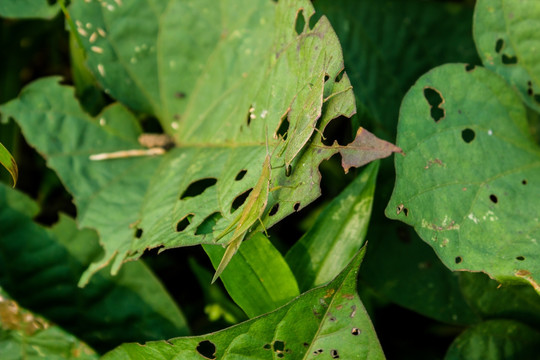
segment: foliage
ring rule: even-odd
[[[85,343],[106,358],[346,358],[405,358],[527,358],[538,351],[539,312],[538,224],[539,142],[537,24],[539,5],[528,1],[478,0],[473,14],[473,3],[410,0],[314,1],[192,0],[146,1],[97,0],[50,3],[45,1],[7,1],[0,6],[3,32],[10,33],[29,24],[38,29],[20,37],[30,50],[13,52],[24,61],[5,61],[1,67],[2,113],[0,160],[16,181],[15,157],[20,168],[19,190],[0,185],[0,285],[10,309],[26,308],[44,318],[29,338],[51,357],[97,357]],[[25,319],[2,312],[0,346],[14,358],[23,357]],[[41,28],[60,40],[42,69],[31,59],[43,45],[35,41]],[[35,69],[34,76],[14,78],[12,69]],[[502,336],[506,340],[495,348],[491,343]],[[44,158],[47,169],[26,142]],[[395,167],[385,158],[395,152]],[[417,329],[399,327],[414,321]],[[3,45],[18,44],[5,36]],[[469,34],[474,20],[474,42]],[[39,181],[29,181],[32,170]]]

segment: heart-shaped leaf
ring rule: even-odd
[[[432,246],[446,266],[453,270],[483,271],[500,281],[526,280],[539,292],[540,266],[539,255],[540,226],[540,205],[535,199],[540,190],[540,151],[528,132],[525,109],[517,94],[496,74],[483,68],[470,69],[464,64],[451,64],[434,69],[421,77],[404,98],[401,109],[398,131],[398,144],[407,155],[396,157],[396,185],[386,212],[389,217],[403,221],[413,226],[422,239]]]

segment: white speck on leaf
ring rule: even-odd
[[[87,29],[91,29],[92,28],[92,24],[90,23],[86,23],[86,27]]]
[[[122,5],[122,0],[115,0],[115,2],[118,6],[122,6],[123,4]]]
[[[105,77],[105,69],[103,65],[102,64],[98,64],[97,67],[98,71],[102,77]]]
[[[488,131],[488,135],[490,136],[494,133],[493,132],[490,128]]]
[[[98,32],[100,36],[104,37],[106,36],[106,32],[101,28],[97,28],[97,32]]]
[[[470,213],[468,216],[468,219],[472,220],[475,224],[478,224],[478,219],[472,214],[474,213]]]
[[[103,53],[103,49],[100,47],[96,46],[92,46],[91,49],[92,51],[96,53],[101,54]]]
[[[103,117],[99,119],[99,123],[101,126],[105,126],[106,124],[106,122],[105,117],[104,119]]]
[[[94,33],[92,33],[89,39],[90,44],[91,43],[94,43],[97,39],[98,35],[95,31]]]
[[[82,36],[86,36],[88,35],[86,31],[87,30],[83,30],[85,29],[79,27],[77,30],[78,33]]]
[[[114,12],[115,8],[113,5],[109,5],[108,4],[107,9],[112,12],[113,10]]]
[[[171,125],[172,128],[176,130],[177,128],[178,130],[179,126],[178,122],[172,122]]]
[[[263,110],[261,113],[260,117],[263,118],[263,119],[267,116],[268,112],[267,110]]]

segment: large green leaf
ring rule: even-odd
[[[540,3],[533,0],[524,1],[504,0],[477,0],[474,17],[474,37],[478,51],[484,65],[504,77],[519,93],[524,101],[536,111],[540,111],[540,38],[539,34],[540,30]]]
[[[300,294],[297,282],[292,272],[280,253],[264,235],[260,233],[254,236],[244,243],[221,277],[227,291],[231,297],[243,310],[251,318],[274,310]],[[203,245],[215,267],[219,264],[224,252],[224,248],[213,246]]]
[[[21,308],[17,302],[9,298],[7,294],[0,287],[0,353],[3,360],[17,360],[22,359],[26,360],[43,359],[59,360],[68,359],[97,359],[98,357],[93,350],[72,335],[66,332],[59,327],[25,309]]]
[[[10,174],[13,180],[13,186],[15,187],[17,181],[18,175],[18,168],[16,163],[14,159],[7,149],[0,143],[0,164],[3,165]]]
[[[0,17],[13,18],[44,18],[49,19],[55,16],[60,10],[60,0],[53,4],[51,6],[47,0],[2,0],[0,3]]]
[[[403,100],[398,130],[398,144],[406,154],[395,159],[397,177],[394,192],[386,211],[387,215],[413,226],[422,239],[433,247],[443,262],[452,270],[483,271],[500,281],[523,280],[530,282],[539,292],[538,280],[540,276],[539,257],[539,204],[535,199],[540,190],[540,151],[531,139],[528,131],[524,107],[517,94],[497,75],[483,68],[468,69],[465,64],[453,64],[436,68],[419,79]]]
[[[124,260],[138,258],[146,248],[166,248],[199,244],[216,244],[219,234],[231,224],[244,207],[236,208],[234,200],[254,187],[261,175],[265,158],[270,155],[272,167],[268,186],[273,188],[263,206],[253,210],[261,214],[262,222],[268,227],[310,203],[320,195],[318,164],[339,151],[343,157],[343,167],[360,166],[398,150],[395,146],[381,141],[361,127],[354,142],[347,146],[322,144],[321,134],[328,123],[339,115],[350,116],[355,112],[354,96],[343,65],[339,43],[327,19],[323,17],[314,26],[296,30],[297,17],[309,19],[314,12],[309,2],[271,1],[221,2],[208,8],[202,2],[170,1],[158,24],[149,14],[159,15],[165,9],[156,4],[140,0],[121,5],[92,2],[73,2],[71,12],[88,55],[88,64],[108,92],[135,109],[156,115],[166,131],[175,138],[177,146],[162,158],[135,158],[96,162],[88,160],[91,154],[137,148],[134,118],[118,105],[108,108],[94,119],[82,112],[71,91],[50,79],[40,80],[24,90],[19,99],[0,107],[1,112],[18,120],[28,141],[40,151],[74,196],[82,226],[96,228],[106,253],[81,279],[83,285],[92,273],[114,259],[112,271],[116,272]],[[202,26],[212,37],[213,41],[205,41],[199,30]],[[232,232],[218,241],[223,246],[231,239]],[[263,229],[252,216],[254,228]],[[122,57],[138,55],[133,62]],[[157,68],[164,74],[155,74]]]
[[[370,217],[376,178],[379,166],[378,162],[370,165],[344,190],[329,204],[324,208],[311,228],[287,253],[286,259],[295,275],[302,291],[324,284],[336,276],[352,258],[364,242]]]
[[[303,294],[286,305],[270,313],[218,332],[201,336],[172,339],[168,341],[146,343],[143,347],[137,344],[125,344],[106,355],[103,359],[141,359],[145,358],[178,359],[201,359],[201,355],[211,359],[239,359],[243,358],[264,359],[286,358],[291,359],[333,358],[352,359],[384,359],[383,353],[367,314],[356,292],[356,279],[359,266],[365,251],[361,250],[347,267],[327,286],[317,288]]]
[[[0,185],[0,276],[0,285],[23,306],[45,316],[101,351],[106,351],[126,341],[144,341],[187,334],[188,330],[184,317],[157,279],[141,262],[128,263],[114,279],[105,271],[100,271],[84,289],[77,288],[77,283],[81,274],[91,261],[94,254],[100,252],[96,232],[89,230],[78,231],[74,220],[62,215],[59,222],[50,229],[43,228],[32,221],[38,209],[32,200],[4,185]]]
[[[508,320],[491,320],[479,324],[468,329],[456,338],[450,347],[445,357],[446,360],[470,359],[473,360],[488,359],[492,360],[527,359],[531,359],[536,358],[540,350],[540,332],[528,326],[516,321]]]

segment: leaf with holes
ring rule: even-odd
[[[199,359],[203,356],[210,359],[246,358],[267,359],[285,358],[292,359],[315,358],[320,355],[335,359],[384,359],[383,353],[369,318],[356,292],[356,279],[358,270],[365,251],[365,247],[356,255],[348,266],[328,285],[308,291],[282,307],[272,312],[224,330],[206,335],[184,338],[177,338],[167,341],[146,343],[144,347],[137,344],[125,344],[105,355],[104,359],[135,359],[159,356],[164,359]]]
[[[128,2],[72,2],[70,12],[77,35],[86,52],[88,65],[105,91],[134,110],[156,116],[166,132],[175,139],[177,146],[164,156],[90,161],[90,155],[142,148],[136,141],[140,131],[134,116],[117,103],[93,118],[82,111],[69,88],[59,86],[56,79],[43,79],[27,87],[19,98],[1,107],[2,114],[16,118],[29,142],[41,152],[75,198],[81,226],[97,229],[105,251],[104,256],[90,267],[81,280],[83,285],[94,272],[113,261],[112,270],[115,274],[125,260],[138,258],[146,249],[158,247],[168,248],[201,244],[229,244],[234,232],[218,239],[251,201],[246,199],[261,177],[265,158],[270,154],[269,194],[248,212],[248,237],[262,228],[256,220],[251,228],[251,220],[260,217],[267,228],[320,196],[318,165],[338,152],[347,156],[343,167],[359,166],[397,151],[396,147],[377,139],[365,130],[359,131],[357,139],[348,146],[322,144],[321,136],[329,122],[340,116],[351,117],[355,111],[354,95],[343,65],[339,42],[327,19],[323,16],[313,25],[308,21],[315,13],[309,1],[221,1],[218,7],[214,1],[171,1],[166,4],[136,0]]]
[[[2,0],[0,3],[0,17],[11,18],[39,18],[50,19],[57,15],[60,10],[60,0],[51,5],[52,2],[45,0]]]
[[[100,252],[97,234],[91,230],[78,230],[74,220],[62,214],[58,222],[50,228],[43,227],[33,221],[39,210],[36,203],[26,196],[0,183],[0,285],[23,306],[46,317],[86,342],[101,352],[107,351],[126,341],[137,341],[175,336],[189,333],[183,314],[151,271],[141,262],[132,262],[124,266],[116,277],[111,277],[107,269],[100,271],[84,289],[78,288],[77,283],[82,273],[92,260],[93,255]]]
[[[540,3],[535,1],[495,0],[479,0],[476,5],[474,19],[474,37],[478,52],[485,67],[494,71],[506,79],[519,93],[524,101],[535,110],[540,111],[540,53],[537,49],[540,49],[540,24],[537,20],[540,16]]]
[[[540,205],[535,199],[540,190],[540,150],[531,139],[527,126],[525,109],[519,98],[499,76],[483,68],[470,69],[464,64],[452,64],[435,68],[420,78],[403,100],[398,129],[398,144],[406,154],[396,158],[396,185],[386,212],[387,216],[411,224],[423,240],[432,246],[446,266],[453,270],[482,271],[502,282],[511,281],[528,281],[539,292],[540,268],[538,259],[540,234]]]

